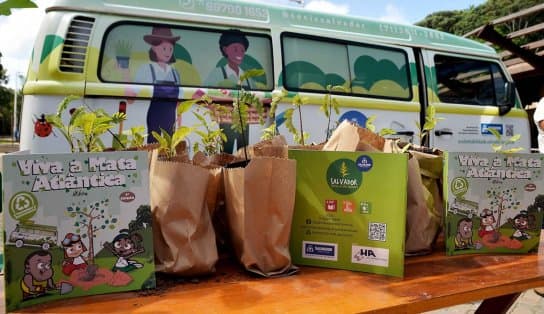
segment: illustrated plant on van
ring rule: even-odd
[[[98,152],[103,151],[105,147],[100,137],[108,132],[111,133],[111,129],[126,119],[126,114],[119,112],[110,115],[102,109],[91,110],[86,104],[70,110],[70,119],[68,124],[65,124],[62,119],[62,115],[66,112],[69,104],[74,100],[80,98],[76,96],[67,96],[58,106],[56,114],[45,115],[46,121],[58,129],[69,144],[71,152]]]
[[[488,131],[494,135],[498,142],[497,144],[492,144],[492,148],[494,152],[499,153],[516,153],[524,150],[523,149],[522,147],[515,147],[507,148],[507,146],[512,145],[521,139],[521,134],[518,134],[514,135],[507,139],[503,139],[502,135],[499,132],[499,131],[493,128],[487,128],[487,132]]]
[[[118,220],[118,218],[108,213],[109,203],[108,199],[101,200],[103,201],[81,206],[74,204],[66,208],[66,215],[74,219],[73,227],[75,227],[75,233],[80,234],[83,239],[88,238],[88,256],[87,260],[90,265],[94,265],[94,240],[101,231],[108,229],[112,230],[116,228]]]
[[[115,45],[115,51],[117,62],[120,68],[127,69],[128,69],[129,65],[130,55],[131,55],[132,45],[129,41],[123,40],[118,40]]]

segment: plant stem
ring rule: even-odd
[[[248,160],[246,143],[245,142],[245,136],[244,127],[241,110],[240,105],[241,105],[240,100],[240,91],[241,93],[240,89],[238,92],[237,99],[237,106],[239,117],[242,134],[242,139],[244,154],[246,162]]]
[[[326,135],[326,140],[327,142],[329,138],[330,126],[332,110],[332,104],[329,98],[329,108],[328,121]]]
[[[298,106],[299,118],[300,127],[301,137],[301,143],[304,147],[305,144],[304,143],[304,134],[302,122],[301,108],[302,107]]]

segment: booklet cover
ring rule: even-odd
[[[543,154],[515,154],[456,152],[447,152],[445,156],[444,183],[444,197],[446,204],[445,225],[447,254],[452,255],[472,253],[525,253],[538,250],[544,209],[544,193]]]
[[[404,272],[404,253],[407,195],[407,155],[363,152],[340,152],[289,150],[289,157],[297,160],[297,176],[295,206],[291,232],[290,251],[294,264],[326,267],[358,271],[402,277]]]
[[[2,156],[2,166],[5,272],[5,295],[7,311],[59,299],[150,288],[155,286],[151,215],[149,201],[148,152],[124,151],[118,152],[63,154],[10,154]]]

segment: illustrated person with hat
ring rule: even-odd
[[[490,210],[486,208],[480,213],[481,222],[480,220],[480,225],[478,233],[479,237],[482,238],[486,235],[490,234],[493,235],[495,234],[495,229],[494,225],[496,221],[494,216],[491,210]]]
[[[151,33],[143,36],[144,41],[150,45],[149,56],[151,62],[140,66],[136,74],[134,82],[139,83],[148,83],[154,85],[152,99],[147,114],[147,129],[148,133],[147,142],[151,143],[156,141],[152,135],[152,130],[160,134],[162,128],[170,134],[174,132],[176,117],[176,109],[180,92],[181,76],[171,64],[175,63],[174,48],[175,44],[180,38],[180,36],[174,36],[170,28],[160,27],[153,27]]]
[[[70,276],[73,271],[77,269],[85,269],[88,265],[85,259],[82,254],[88,250],[82,241],[80,235],[72,233],[67,233],[62,241],[62,245],[64,250],[64,259],[62,265],[62,271],[65,275]]]

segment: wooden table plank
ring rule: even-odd
[[[202,279],[196,283],[160,276],[158,289],[146,295],[138,292],[113,294],[70,299],[49,303],[20,310],[21,313],[165,313],[182,311],[186,313],[280,313],[383,312],[415,313],[484,299],[516,294],[532,288],[544,286],[544,254],[508,255],[478,255],[448,256],[441,250],[430,255],[406,258],[405,278],[399,278],[340,270],[312,267],[302,267],[299,274],[285,278],[265,279],[252,277],[246,273],[232,260],[221,260],[218,264],[217,275]]]

